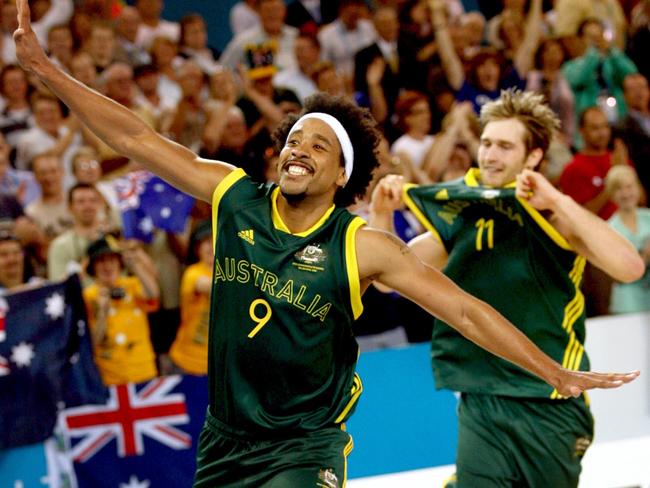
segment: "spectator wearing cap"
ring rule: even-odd
[[[141,22],[138,27],[136,40],[136,44],[146,49],[150,47],[156,37],[164,37],[175,43],[179,42],[180,34],[180,27],[178,23],[166,20],[161,17],[164,6],[163,0],[136,0],[135,7],[138,11],[141,18]]]
[[[180,295],[181,323],[175,340],[170,348],[169,355],[174,367],[170,372],[187,373],[198,375],[207,375],[207,351],[211,288],[213,272],[214,254],[212,243],[212,233],[210,219],[198,223],[190,238],[191,257],[188,266],[182,275]]]
[[[272,44],[275,50],[275,65],[280,70],[296,68],[297,64],[295,56],[295,42],[299,30],[285,24],[286,6],[284,0],[257,0],[257,8],[260,18],[260,25],[251,28],[235,36],[227,45],[220,59],[221,63],[232,70],[236,70],[238,66],[246,61],[247,46],[251,45]]]
[[[151,341],[147,313],[157,309],[159,292],[152,264],[141,249],[130,244],[121,247],[111,235],[90,243],[87,253],[88,260],[87,273],[94,278],[94,283],[83,290],[83,294],[88,313],[95,360],[104,383],[110,385],[145,381],[157,376],[156,359]],[[134,276],[124,276],[125,266]]]

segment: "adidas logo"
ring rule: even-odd
[[[243,230],[238,232],[237,235],[244,240],[250,244],[253,245],[255,244],[254,239],[254,232],[251,228],[247,230]]]

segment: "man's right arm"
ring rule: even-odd
[[[29,9],[26,0],[17,0],[19,28],[14,33],[17,57],[23,68],[28,72],[34,73],[42,81],[77,115],[82,122],[115,151],[138,162],[179,189],[202,200],[210,202],[214,188],[234,167],[225,163],[201,159],[189,149],[164,138],[151,129],[136,115],[124,107],[85,86],[56,67],[47,57],[31,28]]]

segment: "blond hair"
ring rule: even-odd
[[[482,106],[480,114],[480,121],[483,129],[489,122],[508,119],[517,119],[523,124],[526,130],[526,134],[524,142],[528,153],[534,149],[539,148],[545,153],[550,144],[554,130],[559,130],[561,125],[557,115],[546,102],[544,96],[538,93],[530,91],[521,91],[517,89],[508,89],[502,91],[499,98]]]
[[[609,170],[605,179],[605,191],[611,193],[618,189],[626,176],[631,176],[635,181],[637,187],[642,188],[635,169],[627,165],[615,165]]]

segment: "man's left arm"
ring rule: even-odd
[[[575,202],[571,197],[560,192],[555,188],[539,173],[525,169],[517,178],[516,195],[539,211],[546,210],[551,212],[550,223],[570,244],[577,253],[618,281],[623,282],[631,282],[642,278],[646,265],[633,245],[604,221]]]
[[[454,328],[465,337],[490,352],[523,368],[550,384],[564,397],[579,396],[583,391],[593,388],[615,388],[638,377],[638,372],[623,374],[605,374],[567,370],[540,350],[530,339],[488,304],[468,294],[440,272],[422,263],[407,245],[393,235],[373,229],[363,228],[357,234],[357,257],[361,282],[365,284],[373,280],[378,280],[419,305]]]

